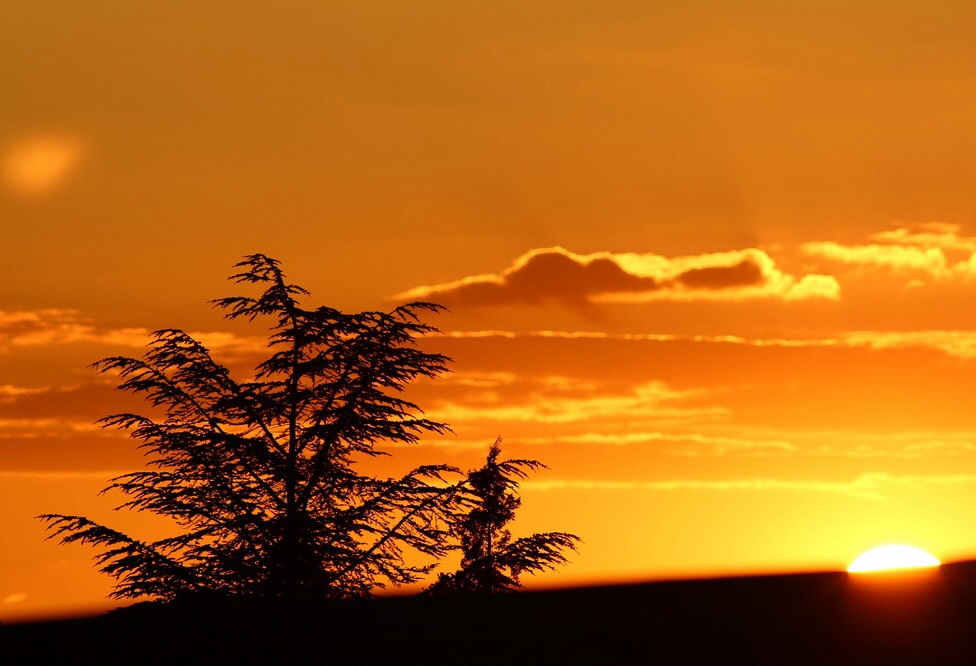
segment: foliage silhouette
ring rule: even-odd
[[[452,593],[493,593],[513,591],[521,587],[520,575],[554,568],[567,562],[564,550],[575,550],[580,538],[572,534],[559,532],[539,533],[513,540],[510,532],[506,527],[514,518],[521,501],[517,493],[520,480],[527,478],[530,472],[547,467],[536,460],[518,459],[500,460],[500,440],[496,440],[490,449],[485,463],[481,468],[469,471],[464,486],[464,512],[455,517],[451,526],[452,535],[459,541],[462,557],[459,570],[450,574],[439,574],[437,581],[426,591],[431,594]]]
[[[105,490],[120,490],[128,499],[119,508],[151,512],[175,519],[182,533],[153,542],[141,541],[81,516],[53,514],[39,516],[62,543],[81,542],[100,547],[95,564],[117,580],[112,595],[116,599],[149,597],[160,602],[207,598],[299,600],[368,595],[373,587],[419,581],[434,565],[405,565],[405,552],[411,550],[438,559],[451,549],[446,521],[460,506],[459,486],[447,479],[460,471],[445,465],[422,466],[399,478],[378,479],[358,473],[356,464],[377,454],[378,441],[414,443],[422,433],[443,433],[449,426],[422,417],[419,408],[399,395],[405,386],[419,377],[434,378],[446,370],[447,357],[418,350],[414,338],[437,330],[421,322],[420,315],[442,309],[433,303],[415,302],[387,312],[343,313],[327,307],[304,309],[298,301],[309,292],[287,281],[278,261],[256,253],[241,261],[232,280],[264,289],[258,298],[236,296],[212,301],[230,319],[269,320],[269,356],[257,365],[253,381],[238,381],[196,340],[179,329],[156,330],[144,358],[110,357],[93,364],[99,373],[118,373],[121,389],[139,394],[166,415],[158,419],[126,412],[101,419],[100,425],[128,431],[150,457],[148,470],[116,476]]]

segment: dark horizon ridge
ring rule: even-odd
[[[322,654],[324,664],[336,659],[370,663],[458,660],[468,663],[496,663],[501,656],[513,663],[625,663],[878,664],[972,664],[976,654],[976,560],[964,560],[928,570],[929,576],[889,577],[852,576],[842,571],[782,573],[529,590],[502,595],[396,596],[325,603],[291,611],[260,604],[237,607],[143,607],[96,616],[0,626],[0,649],[11,653],[67,657],[83,651],[114,652],[154,647],[152,657],[201,659],[205,655],[281,655]],[[485,641],[491,649],[474,647]],[[870,579],[879,584],[857,584]]]

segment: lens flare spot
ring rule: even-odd
[[[61,184],[77,165],[83,153],[82,142],[76,139],[60,137],[34,137],[19,141],[8,148],[3,157],[3,178],[9,188],[19,193],[27,195],[38,195],[46,193]]]

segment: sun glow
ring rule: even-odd
[[[35,137],[25,139],[9,148],[2,157],[2,177],[9,187],[22,194],[31,195],[43,194],[53,189],[67,177],[81,159],[83,151],[82,142],[74,138],[58,137]]]
[[[941,565],[939,560],[929,553],[917,547],[902,545],[884,545],[869,550],[857,557],[847,568],[848,573],[857,573],[933,567]]]

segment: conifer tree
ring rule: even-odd
[[[447,425],[424,418],[418,407],[402,397],[401,391],[416,378],[437,376],[446,370],[447,357],[419,350],[414,339],[436,330],[419,319],[441,307],[418,301],[387,312],[343,313],[325,306],[307,310],[299,301],[309,292],[288,282],[277,261],[259,253],[245,257],[232,281],[260,289],[258,297],[236,296],[212,301],[230,319],[263,320],[269,323],[269,355],[258,364],[253,379],[239,381],[198,341],[177,328],[155,331],[144,358],[108,357],[93,365],[98,372],[119,375],[121,389],[142,395],[163,417],[123,413],[101,419],[101,426],[128,431],[149,456],[147,469],[113,478],[106,490],[118,490],[128,499],[119,507],[171,517],[180,529],[173,537],[145,542],[78,515],[44,514],[52,538],[95,545],[97,566],[117,580],[112,597],[169,601],[212,595],[222,598],[297,600],[368,595],[375,586],[416,582],[433,567],[405,564],[405,553],[412,550],[438,559],[450,548],[443,520],[457,510],[458,490],[448,479],[459,470],[443,465],[422,466],[399,478],[378,479],[359,473],[359,462],[379,454],[377,442],[415,442],[422,433],[443,433]]]
[[[501,452],[499,439],[490,448],[485,464],[481,468],[469,471],[464,486],[464,503],[466,508],[455,517],[450,529],[462,553],[460,568],[452,574],[440,574],[437,580],[427,591],[432,594],[449,593],[492,593],[513,591],[521,588],[520,575],[554,568],[567,562],[564,550],[575,551],[580,539],[572,534],[560,532],[538,533],[515,539],[507,527],[521,504],[517,491],[520,480],[527,478],[530,472],[547,467],[536,460],[519,459],[499,460]]]

